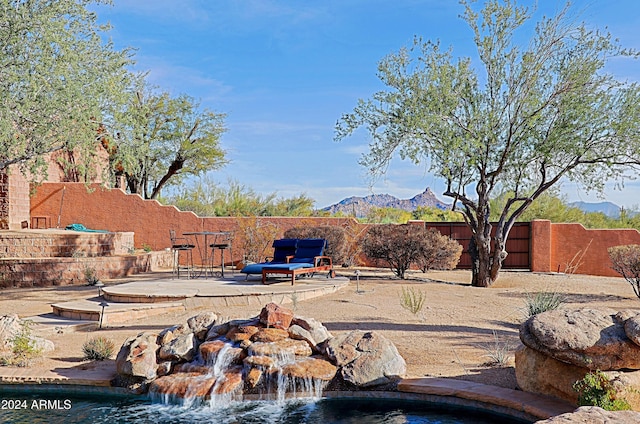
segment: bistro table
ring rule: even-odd
[[[200,254],[202,267],[199,276],[204,275],[205,279],[210,272],[211,277],[217,276],[213,272],[214,246],[229,246],[232,255],[232,233],[225,231],[195,231],[193,232],[185,232],[182,234],[186,235],[195,236],[196,245]],[[222,269],[220,275],[224,278],[224,253],[221,247],[217,247],[222,251],[221,265]],[[203,236],[203,246],[201,246],[199,236]],[[212,249],[211,257],[210,258],[208,252],[211,245]],[[209,241],[210,237],[214,238],[210,244]]]

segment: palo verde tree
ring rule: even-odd
[[[602,190],[605,180],[624,178],[627,171],[638,163],[638,145],[640,133],[640,91],[637,83],[620,82],[604,69],[611,58],[637,56],[635,52],[623,49],[609,34],[573,22],[568,16],[569,4],[556,17],[540,19],[528,44],[519,44],[525,23],[531,20],[531,11],[510,1],[487,0],[479,13],[472,7],[473,2],[462,0],[465,11],[462,17],[471,28],[478,54],[476,71],[470,58],[454,59],[451,50],[443,50],[439,44],[416,38],[413,45],[383,59],[379,64],[378,75],[389,90],[375,93],[371,99],[359,101],[353,112],[342,116],[336,127],[336,140],[350,136],[357,128],[364,127],[371,137],[370,150],[360,161],[374,177],[385,172],[394,153],[418,163],[428,161],[432,171],[448,183],[444,195],[452,198],[454,206],[459,205],[472,234],[469,250],[472,258],[472,285],[488,287],[496,280],[506,255],[505,244],[513,224],[535,199],[563,179],[575,181],[589,189]],[[495,223],[490,222],[490,200],[501,193],[510,193]]]
[[[179,184],[186,175],[198,176],[208,171],[218,169],[227,163],[225,152],[220,145],[220,138],[226,129],[224,125],[225,115],[213,112],[201,107],[199,102],[187,95],[172,96],[167,92],[161,92],[147,85],[143,75],[139,75],[133,89],[129,91],[129,100],[125,108],[113,116],[116,129],[113,145],[110,144],[111,160],[114,171],[125,176],[128,190],[149,199],[156,199],[167,184]]]
[[[104,111],[118,101],[128,84],[129,73],[126,69],[131,57],[129,50],[116,51],[110,43],[103,41],[102,36],[108,28],[97,23],[96,15],[86,8],[93,3],[109,3],[101,0],[0,0],[0,100],[0,172],[14,163],[36,180],[46,178],[45,154],[66,149],[83,156],[84,166],[79,170],[90,170],[89,162],[100,138],[99,127]]]

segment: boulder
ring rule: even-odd
[[[28,329],[29,324],[26,322],[21,320],[15,313],[11,315],[0,316],[0,356],[12,354],[14,346],[15,337],[19,336],[22,334],[29,338],[30,344],[34,350],[41,353],[55,351],[55,346],[52,341],[33,335]]]
[[[640,314],[630,317],[624,321],[624,327],[625,333],[630,340],[637,345],[640,346]]]
[[[575,405],[578,401],[578,393],[572,388],[575,382],[582,379],[591,370],[560,361],[525,346],[523,346],[515,352],[515,362],[516,378],[518,385],[523,391],[548,395],[565,400]],[[640,410],[640,371],[602,371],[612,383],[616,391],[616,396],[624,399],[636,410]]]
[[[192,333],[192,331],[185,322],[181,324],[166,328],[159,333],[157,342],[160,346],[171,343],[174,339],[182,335]]]
[[[282,360],[285,360],[289,358],[292,360],[294,356],[310,356],[312,353],[311,349],[306,342],[299,340],[286,339],[275,342],[266,343],[264,342],[256,342],[251,344],[247,349],[249,354],[253,356],[266,356],[275,357]]]
[[[324,359],[308,357],[299,359],[292,363],[287,364],[282,367],[281,374],[293,378],[306,380],[308,378],[326,381],[330,381],[335,375],[338,369],[334,365]]]
[[[257,332],[252,335],[250,339],[253,342],[264,342],[268,343],[271,342],[275,342],[289,338],[289,333],[285,330],[277,328],[260,328]]]
[[[376,332],[367,332],[357,330],[332,338],[326,342],[326,355],[340,368],[340,373],[344,381],[360,387],[369,387],[393,382],[406,373],[406,364],[391,341]]]
[[[186,333],[175,338],[168,343],[161,346],[158,352],[158,357],[163,360],[184,361],[190,361],[194,358],[197,346],[197,339],[194,333]]]
[[[333,337],[326,327],[316,320],[312,318],[295,317],[292,323],[288,330],[289,336],[294,339],[304,340],[309,344],[311,348],[318,352],[322,351],[319,346],[327,340]]]
[[[545,420],[537,421],[536,424],[582,424],[586,423],[593,424],[607,424],[611,423],[622,424],[635,424],[640,422],[640,413],[632,411],[607,411],[601,408],[593,406],[583,406],[570,413],[558,415]]]
[[[215,313],[211,312],[205,312],[188,319],[187,324],[188,328],[193,332],[200,341],[204,341],[207,335],[209,329],[216,321],[218,317]]]
[[[577,310],[554,310],[538,314],[526,320],[520,327],[520,338],[525,345],[533,349],[558,360],[592,370],[601,370],[640,369],[640,346],[631,341],[626,335],[624,322],[615,311],[607,309],[595,309],[585,308]]]
[[[293,319],[293,311],[283,307],[274,303],[269,303],[262,308],[259,318],[261,323],[268,327],[273,327],[285,330],[288,329]]]
[[[156,378],[157,373],[156,352],[159,347],[156,342],[158,335],[154,333],[141,333],[126,340],[119,352],[116,359],[116,369],[118,374],[125,377],[134,377],[149,380]]]

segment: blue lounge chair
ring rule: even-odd
[[[298,239],[278,239],[273,242],[272,246],[274,249],[274,253],[272,259],[268,261],[246,265],[240,272],[246,274],[248,279],[249,274],[262,274],[262,268],[267,265],[284,264],[294,257],[296,250]]]
[[[333,270],[331,258],[323,255],[325,249],[327,244],[325,239],[299,239],[294,255],[287,263],[269,264],[264,265],[261,270],[262,276],[262,283],[266,285],[267,276],[275,274],[287,275],[291,275],[291,284],[294,286],[296,275],[312,275],[316,272],[324,271],[328,271],[328,276],[333,278],[335,274]]]

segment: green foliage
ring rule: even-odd
[[[84,356],[84,359],[88,360],[97,361],[101,361],[112,357],[115,349],[115,346],[113,342],[105,337],[101,336],[97,336],[99,337],[92,338],[88,340],[83,344],[82,348]]]
[[[87,285],[95,285],[99,280],[99,278],[97,277],[95,268],[90,267],[86,267],[84,270],[84,275]]]
[[[503,367],[508,365],[510,360],[512,347],[508,340],[501,340],[496,331],[492,330],[493,338],[491,343],[483,345],[482,347],[485,351],[485,357],[489,358],[488,362],[484,365],[491,366]]]
[[[392,270],[397,277],[404,279],[406,271],[414,264],[419,264],[424,270],[437,266],[455,267],[462,251],[461,247],[455,248],[449,239],[440,235],[437,231],[432,229],[428,230],[422,226],[405,224],[401,225],[390,224],[372,226],[362,240],[362,252],[370,258],[384,261]]]
[[[624,245],[620,246],[613,246],[608,249],[608,253],[612,263],[612,268],[623,276],[627,282],[631,285],[636,296],[640,299],[640,245]]]
[[[400,295],[400,305],[414,315],[416,315],[422,311],[426,297],[426,295],[424,291],[414,289],[413,287],[407,287],[409,288],[402,287],[402,291]]]
[[[182,186],[172,195],[162,198],[163,203],[172,204],[182,210],[192,211],[200,216],[242,216],[246,217],[253,216],[310,216],[314,214],[313,208],[314,200],[303,194],[290,198],[277,198],[275,193],[264,196],[256,193],[251,189],[235,181],[230,181],[227,188],[220,187],[206,176],[191,184]]]
[[[463,215],[459,212],[448,210],[443,210],[436,207],[430,207],[420,206],[416,208],[416,210],[412,212],[412,219],[421,220],[427,222],[463,222]]]
[[[562,294],[555,292],[539,292],[534,295],[527,294],[525,301],[525,316],[528,318],[543,312],[557,309],[566,301]]]
[[[614,386],[607,376],[600,370],[587,373],[583,379],[576,381],[573,385],[573,389],[579,393],[578,404],[581,406],[596,406],[610,411],[625,410],[630,410],[631,407],[627,401],[617,397],[616,391]]]
[[[637,52],[624,49],[610,34],[588,28],[569,16],[568,6],[554,17],[541,19],[529,40],[523,40],[521,30],[530,24],[531,11],[510,0],[477,2],[462,0],[464,19],[471,29],[478,58],[454,58],[452,51],[437,43],[415,38],[413,45],[383,58],[378,65],[378,76],[388,89],[373,94],[370,99],[359,100],[353,111],[342,116],[336,126],[336,140],[342,140],[363,127],[372,139],[369,151],[360,161],[374,179],[384,174],[395,154],[416,164],[429,163],[430,171],[444,179],[447,189],[444,194],[459,204],[474,237],[472,285],[489,286],[496,279],[505,256],[503,249],[513,224],[541,195],[562,180],[571,180],[591,190],[602,191],[607,180],[623,179],[631,166],[639,163],[640,121],[640,85],[617,80],[604,69],[610,60],[637,56]],[[491,201],[499,192],[508,193],[501,210],[494,214],[498,219],[491,232]]]
[[[318,238],[327,240],[327,247],[324,254],[332,258],[333,264],[343,264],[347,259],[347,248],[346,233],[344,228],[336,226],[298,226],[285,231],[284,238],[296,238],[300,239],[311,238]]]
[[[411,213],[402,209],[387,207],[382,208],[378,207],[373,207],[368,213],[365,222],[370,223],[397,223],[404,224],[408,222],[412,217]]]
[[[165,186],[178,184],[185,176],[198,176],[208,171],[219,169],[227,163],[225,152],[220,145],[220,137],[226,130],[224,126],[225,115],[201,108],[200,103],[193,98],[184,94],[174,97],[167,92],[161,92],[148,86],[141,76],[129,92],[129,100],[126,106],[116,115],[114,124],[117,128],[117,137],[110,141],[110,159],[115,171],[124,175],[130,192],[139,194],[147,198],[157,198]]]
[[[147,253],[151,252],[152,251],[152,247],[149,245],[145,243],[142,244],[142,249]]]
[[[43,351],[37,347],[35,342],[32,337],[31,327],[32,323],[31,321],[21,321],[21,331],[10,340],[12,348],[11,352],[11,356],[0,358],[3,365],[12,365],[22,367],[28,366],[34,358],[38,357]]]
[[[0,52],[0,153],[0,170],[11,164],[19,164],[23,171],[30,170],[29,178],[42,181],[46,176],[46,163],[42,155],[52,152],[65,152],[74,158],[73,163],[61,156],[61,163],[75,181],[94,171],[93,160],[99,128],[106,118],[123,101],[122,96],[131,77],[126,68],[131,63],[129,50],[117,51],[110,42],[105,42],[108,27],[99,25],[95,14],[88,9],[92,3],[109,3],[101,0],[68,0],[48,1],[36,0],[32,1],[4,1],[0,3]]]

